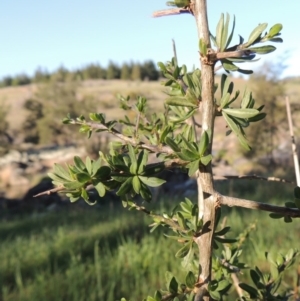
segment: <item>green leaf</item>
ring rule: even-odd
[[[212,35],[210,31],[210,38],[213,43],[215,47],[218,47],[215,36]]]
[[[248,39],[248,42],[245,44],[248,46],[252,45],[261,35],[262,33],[266,28],[268,24],[266,23],[261,23],[263,24],[259,24],[251,33]]]
[[[284,215],[275,213],[270,213],[269,216],[274,219],[279,219],[284,217]]]
[[[212,159],[212,155],[210,154],[209,154],[205,156],[202,156],[200,160],[202,164],[206,166],[210,163]]]
[[[96,186],[95,184],[95,189],[96,189],[100,197],[103,197],[104,196],[106,192],[105,187],[103,184],[104,183],[99,182]]]
[[[71,182],[67,182],[63,184],[65,188],[69,190],[78,189],[84,186],[83,185],[83,184],[79,182],[75,181]]]
[[[294,197],[298,199],[300,199],[300,186],[299,188],[298,186],[294,188]]]
[[[55,174],[51,173],[46,174],[54,181],[60,183],[65,183],[66,181],[66,180],[60,177]]]
[[[166,2],[166,5],[170,6],[185,7],[189,5],[189,1],[187,0],[173,0],[175,1],[170,1]]]
[[[173,151],[178,152],[180,152],[181,149],[180,148],[173,139],[172,139],[168,137],[166,137],[165,141],[167,145],[171,147]]]
[[[200,157],[199,153],[195,151],[196,152],[191,151],[188,149],[182,149],[181,154],[182,154],[184,158],[187,158],[184,160],[191,161],[198,160]]]
[[[64,168],[60,165],[55,163],[53,169],[55,174],[59,177],[63,179],[65,179],[71,181],[73,180],[69,172]]]
[[[261,120],[265,118],[267,114],[263,112],[261,113],[260,113],[255,116],[248,119],[249,122],[256,122]]]
[[[237,239],[226,238],[218,237],[220,236],[215,236],[214,239],[219,242],[222,243],[233,243],[237,242]]]
[[[234,64],[230,61],[225,59],[221,60],[221,63],[224,69],[228,71],[237,71],[239,68]]]
[[[220,106],[222,109],[228,104],[230,99],[230,95],[229,93],[225,93],[221,99],[220,102]]]
[[[249,91],[246,92],[245,90],[245,92],[242,99],[241,104],[241,108],[244,109],[248,108],[249,105],[252,98],[252,93]]]
[[[193,161],[186,165],[188,166],[185,167],[189,168],[189,170],[188,174],[191,178],[194,175],[199,168],[200,159],[199,161],[199,159],[194,161]]]
[[[77,197],[69,196],[70,202],[72,203],[77,201],[81,198],[79,197]]]
[[[224,25],[224,14],[222,13],[216,29],[216,40],[218,48],[221,49],[222,47],[222,41]]]
[[[182,134],[181,138],[182,136],[183,143],[185,147],[186,148],[193,153],[198,156],[198,149],[195,143],[193,142],[189,142]],[[189,127],[188,128],[187,130],[189,131],[193,128]],[[192,140],[194,139],[189,139]]]
[[[196,278],[193,272],[189,271],[186,276],[185,280],[185,284],[186,282],[187,287],[192,288],[194,288],[196,282]]]
[[[300,199],[296,198],[295,197],[294,202],[295,206],[299,209],[300,209]]]
[[[239,127],[237,125],[230,116],[226,114],[226,113],[223,108],[222,113],[222,114],[225,120],[230,128],[237,136],[241,134]]]
[[[148,177],[142,176],[138,176],[141,181],[146,185],[150,186],[151,187],[157,187],[165,183],[167,181],[154,177]]]
[[[97,173],[101,166],[101,158],[99,157],[96,161],[92,161],[92,176],[93,176]]]
[[[166,126],[162,132],[160,136],[160,142],[162,143],[164,142],[166,137],[167,137],[167,135],[173,131],[173,127],[169,126]]]
[[[226,19],[223,29],[221,42],[221,46],[220,50],[223,52],[226,48],[227,42],[228,30],[230,18],[229,14],[227,12],[226,17]]]
[[[256,284],[260,281],[260,277],[259,275],[255,270],[251,269],[250,271],[250,275],[252,280],[255,285],[258,285]]]
[[[184,258],[188,253],[191,246],[191,245],[192,244],[188,243],[186,244],[176,252],[175,257],[180,258]]]
[[[82,125],[79,130],[80,133],[88,133],[91,129],[91,127],[87,125]]]
[[[142,150],[139,154],[137,162],[138,162],[138,168],[137,173],[140,174],[144,171],[145,168],[148,161],[148,152],[146,150]]]
[[[158,62],[157,64],[161,71],[163,72],[167,72],[167,70],[165,66],[162,62]]]
[[[239,285],[238,283],[239,287],[246,291],[250,296],[251,299],[257,298],[258,296],[258,292],[255,288],[244,283],[239,283]]]
[[[203,155],[205,152],[209,143],[209,138],[207,132],[208,131],[204,131],[201,136],[198,148],[198,153],[199,151],[200,156],[204,156]]]
[[[222,74],[221,79],[221,96],[223,96],[228,90],[229,84],[229,80],[226,74]]]
[[[87,170],[90,175],[92,174],[92,160],[88,157],[86,157],[86,164],[85,162],[86,168]]]
[[[91,179],[90,175],[87,173],[81,172],[83,173],[80,173],[76,174],[76,176],[77,180],[81,183],[86,183],[90,181]]]
[[[134,178],[130,177],[124,182],[123,182],[119,189],[116,193],[118,196],[123,196],[127,193],[132,189],[132,179]]]
[[[178,283],[175,278],[176,277],[172,277],[168,285],[168,290],[170,293],[174,293],[173,294],[178,292]]]
[[[161,163],[153,164],[155,165],[150,165],[146,166],[144,170],[141,174],[141,175],[149,177],[149,176],[153,176],[153,175],[158,173],[164,170],[165,168],[164,164],[162,161]]]
[[[284,222],[287,223],[291,223],[292,222],[292,218],[289,216],[284,216]]]
[[[187,97],[170,97],[172,98],[167,98],[165,101],[167,105],[174,106],[194,107],[196,107],[199,105],[190,99],[185,98]]]
[[[251,70],[246,70],[238,68],[238,70],[237,71],[243,74],[247,74],[248,75],[253,73],[253,71]]]
[[[137,161],[133,162],[132,162],[130,166],[130,173],[133,175],[137,174],[138,165]]]
[[[239,135],[237,136],[240,143],[246,150],[251,150],[251,148],[248,143],[245,137],[241,134],[242,135]]]
[[[219,231],[214,233],[215,236],[223,236],[228,233],[231,227],[227,226],[228,227],[225,227],[221,230]]]
[[[138,194],[140,193],[141,185],[140,181],[138,176],[134,176],[132,182],[133,187],[134,191]]]
[[[95,175],[98,178],[102,178],[100,179],[106,178],[110,176],[111,171],[110,167],[106,166],[101,166],[97,171]]]
[[[270,28],[268,35],[268,37],[273,37],[277,35],[282,29],[283,28],[282,24],[278,23],[274,25]]]
[[[155,301],[161,301],[162,300],[162,296],[161,292],[157,290],[154,295]]]
[[[285,202],[285,207],[290,208],[297,208],[296,204],[294,203],[296,202]],[[299,204],[300,206],[300,201]]]
[[[128,147],[128,152],[131,162],[132,163],[137,162],[136,157],[135,151],[133,147],[129,144]]]
[[[268,41],[274,42],[281,43],[283,42],[283,39],[281,38],[273,38]]]
[[[82,189],[81,192],[81,197],[86,201],[90,200],[89,199],[89,196],[86,190],[87,189]]]
[[[229,115],[240,118],[249,118],[253,117],[258,114],[259,114],[259,111],[255,109],[249,109],[251,108],[243,109],[235,109],[227,108],[222,110],[222,112],[224,112]]]
[[[217,291],[209,291],[209,294],[213,300],[221,300],[221,294]]]
[[[222,281],[218,282],[218,286],[216,290],[220,292],[221,291],[226,291],[230,288],[231,284],[228,280],[220,280]]]
[[[148,202],[150,202],[152,198],[152,194],[150,190],[147,185],[146,185],[143,183],[141,183],[141,185],[140,194],[143,199]]]
[[[83,172],[86,171],[86,168],[84,163],[80,157],[76,156],[75,155],[74,160],[75,166],[81,171]]]
[[[185,219],[181,211],[178,211],[176,215],[177,216],[177,220],[180,227],[185,230],[186,228],[187,230],[187,227]]]
[[[249,50],[255,53],[260,54],[267,54],[272,52],[276,50],[276,47],[275,47],[271,45],[265,45],[267,46],[254,47],[248,48],[245,50]]]
[[[182,260],[181,264],[184,269],[192,269],[193,267],[194,251],[192,247],[191,247],[188,253]]]
[[[228,39],[226,44],[225,49],[227,49],[230,44],[234,33],[235,25],[235,17],[234,15],[233,24],[232,31],[231,32]]]
[[[73,120],[67,117],[65,118],[63,118],[62,123],[65,124],[70,124],[72,121]]]

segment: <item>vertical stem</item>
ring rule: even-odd
[[[300,180],[299,163],[297,154],[297,150],[294,135],[292,120],[290,108],[289,98],[286,95],[285,99],[286,103],[287,114],[290,132],[292,144],[292,150],[294,162],[294,165],[296,177],[297,186],[300,186]]]
[[[210,231],[202,235],[196,240],[199,248],[199,261],[200,271],[198,280],[202,288],[207,288],[207,284],[211,279],[212,241],[215,223],[215,215],[216,213],[214,200],[212,195],[214,188],[213,184],[212,167],[210,163],[206,166],[200,166],[197,182],[199,192],[198,197],[199,211],[202,216],[204,224],[210,225],[209,226]],[[202,112],[202,132],[209,130],[211,133],[211,140],[206,153],[211,153],[212,149],[215,110],[214,105],[214,65],[207,65],[201,62],[202,96],[202,104],[201,108]],[[199,39],[203,39],[206,44],[208,49],[211,47],[210,42],[207,13],[207,7],[206,0],[195,0],[195,8],[194,13],[197,25]],[[207,294],[203,296],[203,293],[198,293],[196,299],[198,301],[203,300],[207,301],[211,299]]]

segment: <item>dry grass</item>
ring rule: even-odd
[[[79,99],[89,95],[95,98],[99,103],[98,111],[105,112],[109,119],[121,117],[124,113],[119,107],[119,102],[117,98],[117,94],[120,94],[124,96],[130,95],[133,100],[138,96],[144,96],[148,98],[150,108],[163,108],[163,99],[164,95],[163,91],[164,87],[158,82],[138,82],[114,80],[90,80],[82,83],[81,87],[79,89]],[[37,88],[35,84],[25,86],[0,88],[0,106],[8,106],[9,110],[8,121],[9,121],[11,130],[17,130],[21,128],[26,116],[26,112],[23,107],[26,100],[33,97]]]
[[[158,82],[150,82],[111,80],[90,80],[83,82],[79,90],[79,98],[89,95],[94,97],[99,103],[99,110],[103,111],[107,114],[109,118],[118,118],[123,112],[118,109],[119,103],[117,98],[117,94],[121,94],[125,96],[130,95],[132,99],[133,99],[139,95],[144,96],[148,99],[150,108],[163,108],[163,102],[165,95],[163,91],[165,88]],[[32,85],[13,87],[0,88],[0,106],[4,105],[9,106],[9,110],[10,112],[8,118],[10,121],[12,130],[20,127],[25,117],[25,111],[23,107],[24,102],[29,98],[33,97],[36,90],[36,85],[32,84]],[[292,78],[287,80],[286,81],[286,85],[287,95],[289,95],[292,103],[297,103],[300,93],[300,78]],[[234,82],[235,90],[240,90],[242,94],[245,88],[250,88],[249,83],[244,79],[239,77],[230,79]],[[220,77],[216,77],[216,83],[220,83]],[[218,90],[216,96],[220,95]]]

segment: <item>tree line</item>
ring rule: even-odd
[[[68,79],[86,80],[91,79],[99,79],[110,80],[114,79],[131,80],[146,80],[155,81],[159,79],[160,73],[157,69],[155,63],[151,60],[147,60],[142,63],[136,62],[124,62],[121,66],[111,60],[106,68],[97,63],[91,63],[81,68],[72,71],[61,65],[58,69],[51,73],[40,67],[35,71],[33,76],[30,76],[25,73],[21,73],[14,76],[5,76],[0,82],[0,87],[19,86],[35,83],[48,82],[51,78],[61,82],[65,82]]]

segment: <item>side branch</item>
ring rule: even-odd
[[[237,179],[244,180],[242,179],[257,180],[262,180],[266,181],[287,183],[294,184],[294,182],[293,181],[289,181],[285,179],[273,177],[264,177],[260,176],[253,174],[255,175],[225,175],[217,176],[219,175],[214,176],[214,179],[217,180],[222,180]]]
[[[239,207],[251,209],[256,210],[268,211],[268,212],[281,214],[285,216],[288,216],[296,218],[296,217],[300,217],[300,210],[295,208],[291,208],[273,205],[254,201],[226,196],[224,196],[218,193],[215,193],[214,197],[216,198],[216,202],[221,205],[225,205],[231,207]]]
[[[180,159],[172,159],[174,160],[169,160],[165,162],[160,162],[149,164],[148,166],[152,167],[157,166],[164,165],[165,169],[171,169],[179,167],[183,167],[187,165],[189,162],[184,161]],[[68,189],[63,186],[60,186],[53,188],[43,192],[37,194],[32,197],[39,197],[45,195],[51,195],[55,193],[68,191]],[[95,187],[93,185],[89,185],[85,188],[88,190],[89,190]]]
[[[190,8],[175,8],[171,9],[167,9],[165,10],[155,11],[152,15],[152,17],[160,17],[174,15],[182,14],[187,13],[192,13]]]
[[[105,131],[113,135],[121,140],[134,146],[143,149],[145,149],[151,152],[155,153],[159,153],[172,154],[174,153],[172,149],[170,147],[166,146],[156,146],[148,145],[134,138],[125,136],[125,135],[114,129],[110,129],[106,126],[103,124],[96,123],[90,122],[79,122],[75,120],[71,120],[69,124],[86,125],[90,127],[91,129]]]

